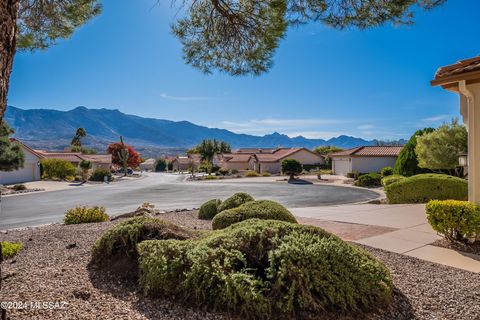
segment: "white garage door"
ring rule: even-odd
[[[332,172],[336,175],[341,175],[345,176],[348,174],[347,173],[351,172],[351,163],[349,159],[334,159],[333,162],[334,172]]]
[[[37,180],[35,172],[35,164],[26,163],[24,167],[19,170],[10,172],[0,172],[0,184],[6,185],[11,184],[34,181]]]

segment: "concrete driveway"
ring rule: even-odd
[[[236,180],[228,180],[201,182],[190,182],[184,181],[186,176],[170,174],[148,173],[145,178],[117,183],[71,188],[72,189],[4,197],[2,201],[2,210],[0,214],[0,230],[21,227],[38,225],[62,221],[65,211],[79,205],[98,205],[106,207],[109,214],[113,215],[132,211],[145,201],[155,204],[157,208],[167,210],[171,209],[199,207],[204,201],[213,198],[225,198],[236,192],[248,192],[258,199],[269,199],[277,201],[290,208],[312,207],[361,202],[376,198],[378,194],[370,190],[329,185],[294,185],[278,182],[261,182],[261,180],[240,183]]]

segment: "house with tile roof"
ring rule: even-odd
[[[332,173],[336,175],[346,175],[351,172],[365,173],[376,172],[380,172],[382,168],[389,166],[393,168],[403,146],[362,146],[330,154],[329,156],[332,161]]]
[[[22,183],[34,181],[37,181],[41,179],[40,170],[40,161],[43,157],[43,156],[22,142],[16,139],[11,138],[11,142],[19,144],[24,154],[25,160],[23,168],[13,171],[5,172],[0,170],[0,185],[5,185]]]
[[[112,163],[112,154],[85,154],[74,152],[53,152],[42,150],[34,150],[43,157],[41,159],[62,159],[71,162],[78,170],[79,174],[81,173],[80,162],[84,161],[90,161],[92,164],[92,171],[93,171],[99,168],[107,169],[111,169]]]
[[[221,167],[230,170],[234,169],[239,170],[250,170],[255,171],[261,174],[267,172],[273,174],[281,173],[281,162],[285,159],[293,159],[297,160],[304,165],[322,165],[326,162],[323,156],[305,148],[270,148],[266,149],[251,148],[247,149],[238,149],[235,153],[222,155]]]

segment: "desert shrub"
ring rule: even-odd
[[[382,178],[381,182],[384,187],[385,187],[391,184],[401,180],[405,178],[404,176],[398,175],[390,175],[383,178]]]
[[[52,159],[42,159],[41,162],[43,173],[42,177],[48,179],[65,179],[68,177],[75,176],[77,170],[75,166],[70,162],[66,160],[60,159]]]
[[[238,315],[239,319],[296,319],[300,318],[329,319],[345,315],[349,318],[357,318],[360,314],[385,306],[391,301],[392,281],[388,269],[377,259],[361,248],[354,246],[319,228],[279,221],[252,219],[209,234],[199,239],[182,241],[174,240],[157,241],[144,241],[137,246],[139,254],[140,285],[148,295],[172,298],[183,301],[189,305],[217,309]]]
[[[27,187],[25,185],[21,184],[17,184],[15,185],[11,188],[15,191],[23,191],[27,189]]]
[[[262,173],[263,178],[264,177],[268,177],[272,175],[268,172],[266,172]]]
[[[255,171],[247,170],[245,173],[245,177],[258,177],[260,176],[259,173],[258,173]]]
[[[167,163],[166,159],[162,158],[161,158],[157,160],[155,166],[155,172],[162,172],[166,171],[167,167]]]
[[[301,174],[303,169],[301,164],[298,160],[294,159],[286,159],[281,162],[281,167],[282,173],[290,176],[290,179],[294,179],[294,176],[297,175]]]
[[[276,202],[267,200],[260,200],[258,201],[250,201],[238,207],[220,212],[220,213],[215,216],[212,221],[212,225],[213,229],[223,229],[235,223],[249,219],[255,218],[267,220],[279,220],[293,223],[297,223],[295,218],[288,209],[287,209],[282,205]]]
[[[380,186],[382,177],[380,174],[376,173],[368,173],[370,174],[366,174],[360,175],[355,183],[356,186],[367,187],[373,187]]]
[[[381,176],[383,177],[390,176],[394,174],[394,171],[392,167],[388,166],[383,168],[382,168],[380,172]]]
[[[448,241],[463,241],[468,238],[477,236],[480,232],[480,208],[475,204],[467,201],[449,200],[431,200],[426,206],[426,212],[428,220],[433,229],[443,235]]]
[[[404,203],[426,203],[430,200],[446,200],[450,199],[455,200],[467,200],[468,190],[468,184],[466,180],[460,178],[442,174],[421,174],[403,179],[385,187],[385,190],[389,203],[393,204]]]
[[[240,193],[236,193],[222,202],[219,206],[218,208],[218,212],[221,212],[225,210],[235,208],[245,203],[250,201],[254,201],[254,198],[248,194],[247,193],[239,192]]]
[[[20,243],[13,243],[5,241],[3,241],[1,242],[2,248],[2,255],[4,259],[8,259],[12,257],[20,251],[23,247],[24,246]]]
[[[236,169],[232,169],[231,172],[231,174],[237,174],[240,172]]]
[[[175,239],[182,240],[197,236],[197,232],[176,225],[169,222],[154,218],[148,217],[135,217],[122,222],[116,225],[104,233],[95,243],[92,250],[92,257],[91,262],[95,265],[102,267],[108,267],[112,271],[127,276],[137,276],[138,256],[136,245],[142,241],[155,239],[159,240],[168,239]]]
[[[223,176],[227,175],[229,172],[229,170],[225,168],[220,168],[218,171],[218,173],[222,175]]]
[[[89,179],[91,181],[104,181],[104,177],[106,176],[108,177],[108,181],[112,181],[113,179],[111,171],[107,169],[102,168],[98,168],[94,170]]]
[[[349,172],[346,174],[347,178],[356,179],[357,174],[354,172]]]
[[[204,178],[204,180],[217,180],[218,178],[217,176],[213,175],[206,175]]]
[[[208,201],[203,204],[202,205],[199,210],[198,217],[200,219],[204,219],[208,220],[213,219],[213,218],[218,212],[218,208],[222,202],[220,199],[213,199]]]
[[[64,222],[66,224],[94,223],[108,221],[109,217],[104,207],[97,206],[93,207],[79,206],[69,210],[65,213]]]

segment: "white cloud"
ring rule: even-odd
[[[440,121],[445,120],[452,117],[451,115],[437,115],[435,116],[434,116],[422,119],[423,122],[436,122]]]
[[[369,130],[374,128],[374,125],[370,124],[364,124],[366,125],[361,125],[357,127],[357,129],[362,130]]]
[[[160,95],[163,99],[177,101],[201,101],[212,100],[212,98],[208,97],[189,96],[173,96],[169,95],[166,93],[161,93]]]

